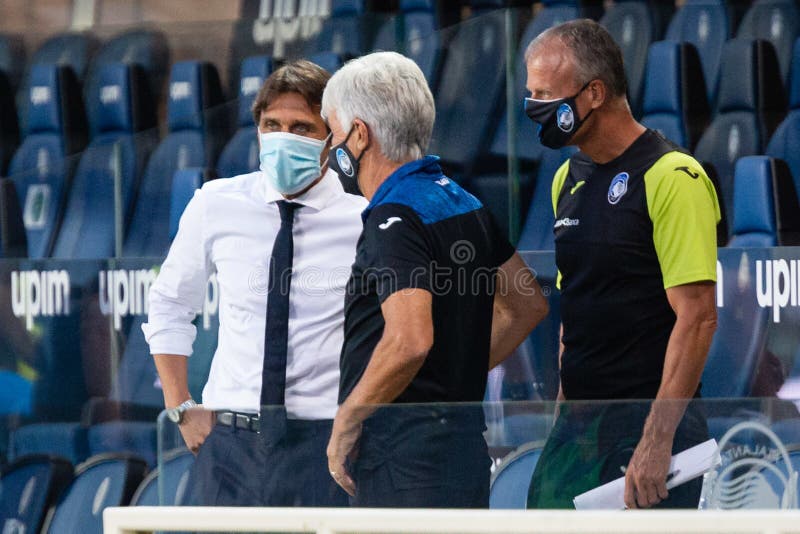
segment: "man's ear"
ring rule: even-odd
[[[596,109],[602,106],[605,102],[608,96],[608,90],[605,84],[602,80],[597,79],[592,81],[587,89],[590,95],[591,101],[591,108]]]
[[[369,147],[370,141],[370,132],[368,126],[362,120],[358,119],[354,119],[353,123],[356,129],[356,144],[355,148],[361,152],[362,151]]]

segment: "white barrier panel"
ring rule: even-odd
[[[135,534],[154,531],[241,532],[315,532],[320,534],[353,533],[399,534],[404,533],[449,534],[461,533],[468,534],[500,533],[587,534],[800,534],[800,511],[696,511],[692,510],[660,511],[593,511],[589,512],[559,511],[347,509],[305,508],[290,508],[118,507],[104,510],[104,534]]]

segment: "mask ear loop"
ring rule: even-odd
[[[320,176],[324,175],[327,171],[329,165],[328,154],[332,146],[332,138],[333,134],[330,130],[328,136],[324,140],[324,144],[322,150],[320,154]]]

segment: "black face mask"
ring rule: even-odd
[[[530,119],[539,125],[538,133],[541,144],[552,149],[559,149],[567,145],[592,113],[593,109],[582,119],[577,116],[576,98],[590,85],[591,79],[573,97],[544,101],[525,97],[524,104],[525,112]]]
[[[358,178],[360,161],[369,147],[366,147],[358,158],[355,157],[346,144],[355,128],[355,125],[353,125],[342,143],[335,145],[331,147],[328,156],[328,167],[335,172],[336,172],[346,192],[356,194],[361,194],[358,184]]]

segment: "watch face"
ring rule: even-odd
[[[180,423],[181,419],[182,419],[181,415],[182,415],[180,410],[176,408],[174,409],[167,410],[167,418],[174,423]]]

